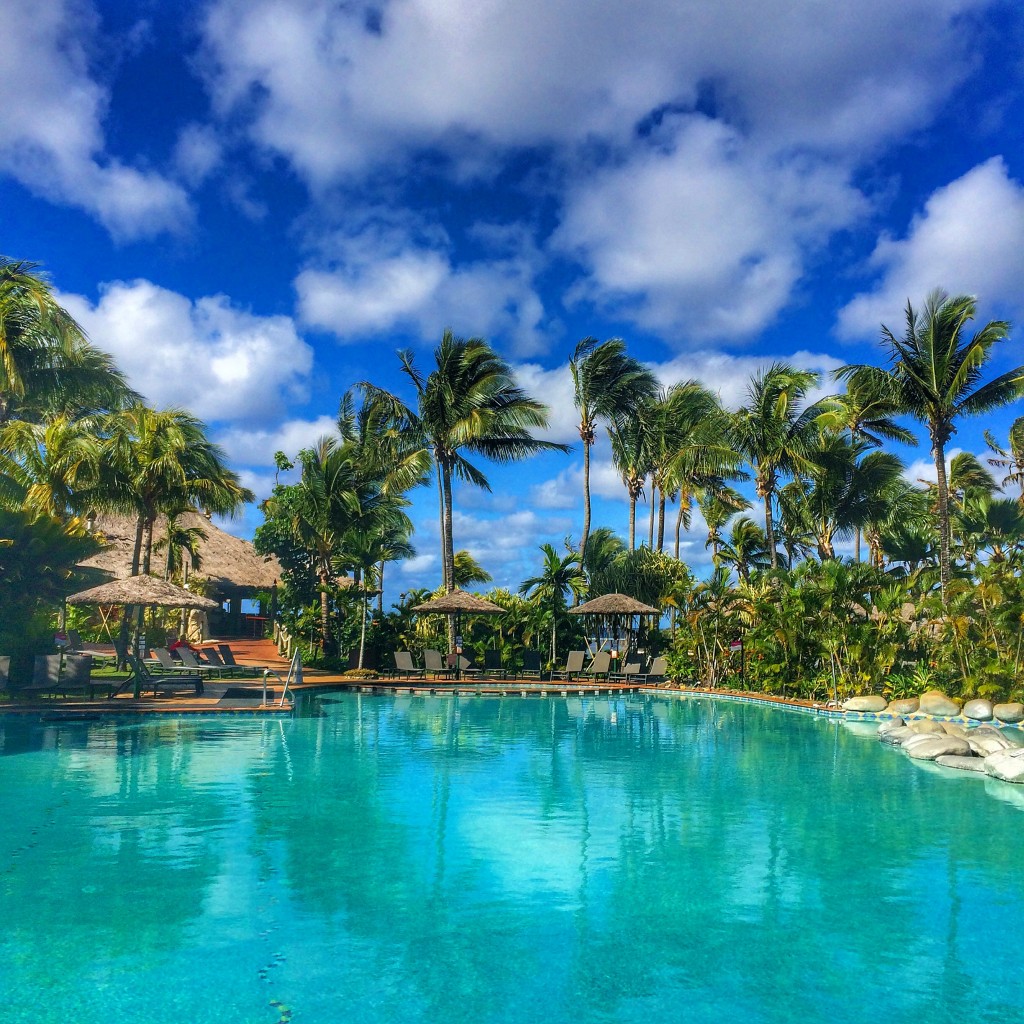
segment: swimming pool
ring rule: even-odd
[[[1017,1019],[1024,822],[1017,789],[970,775],[937,774],[835,721],[710,700],[443,699],[336,695],[312,703],[305,717],[277,721],[192,719],[58,723],[0,718],[0,1012],[5,1022],[315,1022],[321,1024],[520,1022],[746,1021],[931,1022]]]

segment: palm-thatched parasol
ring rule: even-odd
[[[174,608],[194,608],[212,611],[220,607],[217,602],[156,577],[145,575],[137,575],[121,580],[115,580],[72,595],[67,598],[69,604],[141,605]]]
[[[505,609],[477,595],[471,594],[460,589],[456,589],[451,592],[413,607],[412,612],[455,615],[455,632],[458,637],[459,630],[459,620],[462,614],[473,615],[477,614],[494,615],[505,614]],[[457,681],[461,678],[459,658],[460,651],[457,647],[455,665]]]
[[[617,645],[620,623],[624,625],[626,634],[632,633],[632,620],[635,615],[660,615],[659,609],[646,604],[630,596],[618,593],[611,593],[595,598],[569,610],[570,615],[589,615],[610,620],[613,625],[616,647],[613,651],[613,658],[618,656]]]

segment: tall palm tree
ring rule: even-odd
[[[779,566],[773,520],[773,506],[781,477],[795,472],[804,465],[816,438],[815,422],[823,409],[822,403],[800,408],[810,389],[818,383],[819,375],[810,371],[798,370],[784,363],[775,363],[753,378],[747,390],[747,403],[733,415],[729,433],[736,450],[752,469],[756,492],[765,504],[765,534],[772,567]]]
[[[892,363],[887,377],[898,398],[899,408],[927,425],[936,472],[939,537],[939,568],[943,603],[948,602],[948,587],[951,577],[951,536],[948,485],[945,461],[946,444],[956,431],[956,422],[963,416],[977,415],[1013,402],[1024,392],[1024,366],[1019,366],[983,384],[983,369],[995,345],[1008,337],[1009,323],[991,320],[968,338],[969,326],[976,316],[977,299],[966,295],[950,296],[938,289],[929,295],[919,312],[908,301],[902,338],[882,325],[882,341]]]
[[[601,342],[595,337],[586,337],[577,344],[569,363],[574,387],[574,402],[580,415],[579,433],[583,446],[584,519],[578,553],[582,562],[590,531],[591,515],[590,475],[591,447],[595,444],[597,423],[600,419],[612,420],[637,412],[645,401],[656,396],[658,385],[655,375],[638,361],[627,355],[625,343],[619,338]]]
[[[821,419],[822,425],[828,429],[848,431],[851,443],[863,442],[879,448],[886,439],[917,446],[917,438],[913,432],[897,423],[893,417],[901,412],[898,396],[890,380],[880,377],[871,367],[867,370],[858,366],[846,366],[833,371],[833,379],[846,381],[846,392],[827,400]],[[855,530],[855,560],[860,562],[862,530],[858,525]]]
[[[629,505],[628,547],[630,551],[635,550],[636,522],[636,504],[644,493],[644,485],[650,470],[650,455],[647,442],[648,435],[643,416],[630,413],[616,416],[609,427],[609,437],[611,442],[613,461],[620,474],[628,495]]]
[[[547,408],[517,386],[511,367],[481,338],[461,339],[446,330],[434,354],[435,368],[426,378],[416,366],[411,351],[399,352],[402,368],[413,384],[417,399],[415,411],[388,393],[370,384],[362,385],[367,394],[387,404],[408,438],[415,438],[418,446],[431,454],[437,468],[444,586],[450,592],[454,585],[453,497],[452,485],[455,478],[490,491],[489,481],[467,456],[481,456],[499,463],[510,463],[544,450],[568,451],[566,446],[533,437],[531,431],[547,425]]]
[[[551,543],[540,546],[545,559],[541,574],[525,579],[518,590],[540,607],[547,609],[551,617],[550,630],[550,662],[555,665],[557,658],[556,640],[559,617],[567,609],[566,595],[571,594],[574,600],[581,598],[586,591],[587,581],[580,567],[578,556],[573,552],[560,557]]]
[[[122,408],[139,398],[128,386],[110,356],[93,347],[75,321],[54,299],[50,285],[37,271],[37,264],[0,257],[0,423],[13,419],[36,421],[48,414],[90,412]]]
[[[706,490],[698,496],[698,504],[708,530],[705,548],[711,547],[713,557],[717,554],[722,542],[721,531],[735,513],[750,508],[750,503],[733,488],[727,486],[713,491]]]

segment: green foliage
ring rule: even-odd
[[[84,582],[74,565],[99,551],[99,545],[76,519],[67,525],[52,517],[42,516],[33,519],[29,513],[0,509],[0,608],[0,652],[12,656],[12,678],[25,682],[30,675],[32,654],[52,652],[53,647],[51,614],[66,596],[84,587]]]

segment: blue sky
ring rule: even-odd
[[[880,360],[879,323],[901,328],[903,306],[937,286],[979,295],[982,317],[1024,321],[1024,9],[1014,0],[850,0],[754,0],[612,2],[429,0],[337,4],[316,0],[220,0],[186,3],[38,0],[6,10],[0,49],[0,253],[39,262],[96,344],[112,352],[153,405],[185,405],[206,420],[246,482],[262,497],[272,487],[274,450],[296,451],[330,429],[342,391],[361,378],[400,389],[395,349],[411,346],[425,369],[443,330],[486,337],[514,364],[524,385],[552,407],[550,437],[571,443],[575,436],[567,358],[580,336],[619,337],[666,382],[699,376],[736,406],[747,378],[766,362],[780,357],[826,373],[843,362]],[[581,456],[577,451],[489,472],[494,493],[458,491],[455,546],[469,548],[502,584],[515,584],[539,565],[538,545],[579,534]],[[438,583],[435,490],[415,495],[418,558],[391,573],[394,588]],[[625,531],[627,506],[602,435],[595,453],[595,522]],[[981,453],[984,426],[1002,434],[1019,408],[962,428],[953,445]],[[707,565],[703,525],[697,516],[683,549],[699,572]],[[1024,362],[1016,339],[1002,348],[996,369]],[[252,508],[229,528],[249,535],[261,517]],[[929,458],[921,448],[905,453],[908,463]]]

